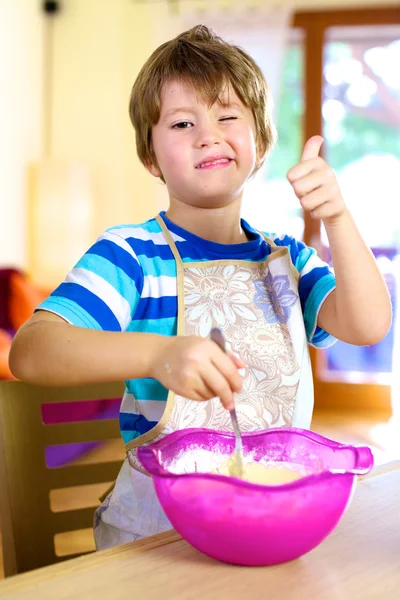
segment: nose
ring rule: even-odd
[[[220,144],[220,138],[217,130],[215,125],[211,123],[205,123],[198,126],[197,130],[196,147],[201,148],[209,147],[216,144]]]

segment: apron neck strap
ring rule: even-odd
[[[168,244],[172,252],[175,259],[177,265],[182,265],[182,260],[173,238],[164,221],[160,215],[156,215],[156,220],[159,225]]]
[[[256,230],[264,239],[270,247],[274,248],[278,248],[274,241],[270,238],[264,233],[262,231]]]
[[[168,244],[169,245],[177,264],[178,265],[182,264],[182,260],[179,253],[174,240],[164,221],[160,215],[156,215],[156,220],[160,227]],[[256,230],[265,240],[272,248],[277,248],[277,247],[273,240],[264,233],[260,231]]]

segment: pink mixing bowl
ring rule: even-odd
[[[289,465],[306,475],[299,480],[279,486],[258,485],[246,481],[209,472],[225,462],[234,449],[234,435],[206,429],[187,429],[169,434],[159,442],[138,449],[138,456],[143,466],[152,476],[159,500],[173,527],[195,548],[212,557],[228,563],[244,565],[272,565],[292,560],[308,552],[322,542],[336,526],[349,504],[355,489],[357,475],[367,474],[373,466],[373,457],[369,447],[343,445],[306,430],[291,428],[276,428],[260,432],[243,434],[244,458],[275,465]]]

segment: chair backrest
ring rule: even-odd
[[[45,455],[46,447],[54,445],[87,442],[97,442],[120,438],[117,418],[52,424],[43,424],[41,406],[45,404],[121,398],[124,390],[123,383],[102,384],[67,388],[41,387],[20,382],[0,381],[0,526],[3,548],[4,572],[6,576],[51,564],[63,559],[55,554],[54,535],[93,526],[94,507],[56,512],[51,511],[50,494],[52,490],[74,486],[114,481],[121,466],[121,460],[116,461],[90,464],[67,465],[55,468],[47,468]]]

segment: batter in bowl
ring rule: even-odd
[[[245,474],[244,479],[249,482],[257,484],[268,485],[280,485],[289,483],[297,480],[304,476],[302,473],[284,466],[276,466],[276,464],[269,466],[256,461],[245,464]],[[214,472],[223,475],[230,476],[229,467],[229,461],[226,461]]]

